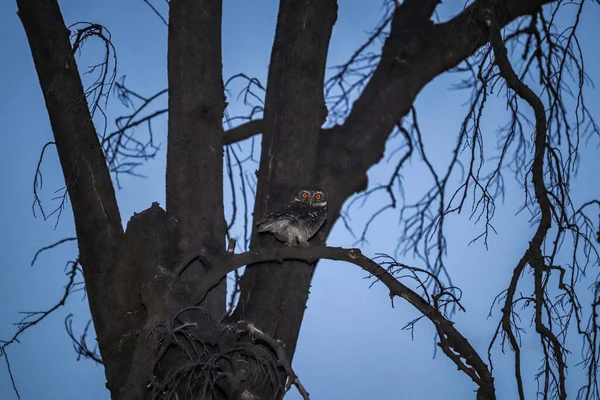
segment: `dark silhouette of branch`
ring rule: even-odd
[[[56,193],[62,192],[62,194],[56,196],[51,199],[51,201],[59,200],[58,204],[50,213],[46,213],[41,201],[39,191],[43,186],[43,176],[41,166],[47,148],[52,145],[56,145],[56,142],[47,142],[43,147],[41,152],[34,176],[33,188],[34,200],[32,206],[32,210],[34,217],[37,217],[35,210],[37,205],[40,211],[44,220],[45,221],[52,216],[56,214],[57,216],[55,224],[55,228],[57,227],[61,216],[67,202],[68,193],[65,186],[53,192]]]
[[[127,130],[149,121],[150,120],[165,113],[169,111],[166,109],[162,109],[154,112],[144,117],[130,123],[124,126],[120,129],[108,135],[103,141],[108,141],[116,136],[121,135]],[[141,109],[143,106],[135,112],[133,116],[135,116]],[[164,90],[161,94],[166,92]],[[124,117],[119,117],[122,118]]]
[[[546,346],[551,347],[553,360],[556,364],[559,375],[556,383],[559,399],[566,399],[567,395],[565,385],[566,377],[565,372],[564,349],[555,334],[544,323],[545,302],[543,285],[542,281],[546,267],[543,254],[543,245],[552,223],[552,208],[547,189],[544,182],[544,162],[547,144],[547,124],[545,108],[541,100],[516,74],[507,56],[507,51],[502,38],[494,9],[487,9],[487,17],[486,22],[490,28],[490,42],[499,71],[509,87],[532,107],[535,117],[535,150],[531,170],[531,175],[535,198],[538,204],[541,216],[535,233],[531,240],[525,253],[514,270],[513,278],[507,292],[505,305],[503,309],[502,327],[508,336],[515,353],[515,372],[520,398],[525,399],[520,369],[520,358],[518,350],[519,346],[512,332],[511,319],[513,303],[518,281],[527,263],[534,269],[535,317],[535,329],[541,336],[545,357],[549,357]],[[544,393],[549,393],[547,388]]]
[[[372,75],[380,60],[381,54],[374,47],[389,34],[389,27],[395,8],[388,6],[382,18],[369,35],[365,41],[350,57],[345,63],[331,67],[336,73],[326,80],[324,87],[325,96],[328,104],[328,124],[334,124],[340,122],[347,116],[351,108],[352,100],[353,95],[363,89]]]
[[[260,120],[252,120],[225,131],[224,138],[224,144],[229,145],[246,139],[258,134],[262,133],[263,129],[264,129],[263,120],[259,119]]]
[[[64,294],[56,304],[44,311],[37,311],[21,312],[24,316],[19,322],[15,323],[17,330],[13,336],[7,340],[0,340],[0,356],[5,357],[5,361],[7,365],[9,374],[13,388],[18,398],[20,398],[10,364],[6,350],[7,347],[14,343],[19,343],[20,336],[27,330],[38,324],[58,309],[64,306],[70,294],[77,290],[79,283],[74,281],[79,271],[80,273],[79,260],[68,262],[66,266],[68,270],[66,274],[68,277],[68,281],[64,289]]]
[[[210,289],[222,281],[227,274],[241,267],[270,261],[301,260],[309,263],[313,263],[320,259],[343,261],[359,266],[384,284],[390,291],[390,298],[401,297],[407,301],[434,324],[440,338],[439,345],[447,356],[455,363],[457,367],[473,380],[479,387],[478,392],[482,399],[495,399],[495,391],[492,376],[487,366],[465,337],[456,330],[453,323],[443,315],[439,298],[448,292],[432,296],[432,304],[425,300],[421,296],[398,280],[389,272],[376,262],[366,257],[357,249],[351,249],[317,246],[305,248],[290,247],[254,250],[239,254],[228,255],[210,262],[214,267],[208,269],[204,275],[192,298],[193,304],[197,305],[201,303]],[[199,253],[189,259],[205,259],[206,255]],[[190,263],[187,261],[176,269],[181,272]]]
[[[32,260],[30,265],[33,266],[36,261],[38,256],[43,252],[54,248],[60,245],[61,244],[72,241],[76,241],[78,239],[75,237],[68,237],[70,238],[65,238],[58,241],[50,245],[40,248],[35,254]]]
[[[166,89],[160,91],[149,97],[145,97],[128,88],[125,84],[125,75],[115,84],[115,91],[122,104],[127,108],[131,107],[135,110],[130,114],[116,118],[115,123],[118,129],[103,137],[101,142],[110,172],[113,173],[119,186],[119,175],[123,173],[138,176],[135,169],[141,165],[143,161],[154,158],[160,148],[155,142],[152,122],[156,118],[167,113],[168,109],[164,108],[156,110],[144,115],[148,108],[168,93]],[[143,124],[147,125],[147,135],[134,134],[135,128]]]
[[[415,98],[423,86],[440,73],[452,69],[476,53],[477,49],[488,41],[487,29],[480,16],[480,6],[491,5],[498,8],[502,27],[521,16],[531,14],[548,1],[476,1],[449,21],[436,24],[430,21],[437,2],[404,2],[398,7],[390,7],[389,34],[386,38],[388,13],[384,17],[373,33],[378,38],[385,39],[380,51],[376,39],[371,39],[372,45],[366,47],[361,56],[354,55],[349,62],[354,64],[340,70],[349,71],[330,83],[344,82],[345,88],[341,95],[347,97],[341,104],[353,104],[346,117],[324,135],[322,155],[336,153],[336,157],[324,157],[320,167],[320,186],[337,188],[329,197],[331,206],[341,205],[350,195],[367,189],[367,169],[380,161],[385,148],[394,137],[402,118],[410,111]],[[399,218],[404,221],[396,255],[412,253],[423,261],[431,270],[446,277],[451,286],[450,279],[444,266],[445,232],[445,215],[460,210],[450,206],[448,200],[454,200],[453,190],[447,182],[452,182],[463,167],[460,157],[462,150],[471,144],[471,138],[461,135],[452,151],[452,160],[446,171],[437,171],[427,166],[434,183],[417,202],[399,207]],[[492,195],[485,189],[483,199],[472,212],[475,220],[482,216],[493,218],[494,204]],[[410,141],[427,164],[430,157],[418,139],[418,127],[413,118],[402,124],[413,136]],[[377,216],[395,207],[393,199],[386,204],[377,206]],[[401,183],[394,183],[394,196],[403,197]],[[493,227],[487,217],[483,238]],[[485,186],[470,182],[462,188],[481,188]],[[407,140],[400,136],[398,150],[407,144]],[[353,92],[350,88],[356,80],[363,82]],[[376,190],[387,189],[388,185],[384,183]],[[339,89],[331,96],[340,95]],[[341,106],[341,116],[346,114]],[[355,73],[352,68],[361,70]],[[336,210],[335,215],[342,214]]]
[[[143,0],[159,18],[163,23],[164,25],[168,27],[168,24],[165,18],[156,8],[149,0]]]
[[[598,128],[588,110],[583,97],[583,88],[587,80],[576,33],[584,2],[574,2],[577,12],[573,25],[566,32],[555,33],[551,27],[556,14],[537,10],[508,29],[501,47],[521,46],[523,52],[509,61],[515,76],[521,81],[535,74],[539,76],[537,83],[543,87],[536,112],[532,113],[537,120],[543,110],[548,117],[542,123],[531,120],[529,114],[520,109],[521,96],[507,84],[506,97],[510,119],[497,136],[498,156],[490,158],[494,162],[492,173],[483,174],[483,134],[480,123],[487,99],[505,83],[505,78],[497,68],[493,46],[483,49],[455,70],[470,73],[471,78],[463,80],[456,88],[473,88],[471,105],[460,132],[460,140],[464,140],[470,150],[470,158],[462,170],[466,178],[452,197],[445,212],[461,212],[469,195],[473,197],[471,216],[476,221],[485,220],[485,231],[473,241],[483,238],[485,246],[495,208],[495,200],[504,197],[504,170],[510,170],[523,185],[526,196],[525,208],[531,212],[534,221],[542,216],[535,187],[527,185],[532,171],[531,149],[537,151],[536,143],[530,143],[528,130],[543,126],[545,131],[545,156],[533,159],[542,161],[541,173],[548,182],[545,186],[550,207],[552,224],[556,224],[556,231],[547,231],[543,241],[547,247],[549,232],[556,233],[544,255],[543,264],[534,265],[535,261],[521,260],[514,272],[508,290],[500,294],[493,303],[504,301],[503,316],[491,344],[495,343],[498,336],[504,336],[515,352],[515,373],[520,398],[524,397],[520,349],[518,345],[522,331],[517,304],[532,305],[538,319],[536,329],[546,333],[542,340],[545,359],[536,378],[546,380],[539,385],[561,397],[561,364],[553,360],[559,349],[565,361],[568,353],[565,341],[570,322],[574,320],[578,334],[582,337],[584,352],[583,363],[586,367],[589,383],[579,391],[587,396],[597,390],[597,371],[595,358],[598,346],[593,338],[595,326],[583,323],[583,310],[580,304],[575,286],[585,272],[585,267],[600,260],[597,249],[594,245],[595,225],[581,209],[576,210],[566,189],[577,164],[580,139],[598,134]],[[541,270],[541,278],[533,278],[542,283],[535,294],[541,297],[517,297],[517,287],[528,264],[537,273]],[[572,265],[557,265],[555,260],[567,235],[571,233],[573,246]],[[558,293],[552,299],[548,284],[551,273],[557,273],[559,281]],[[566,99],[574,96],[579,104],[574,113],[577,123],[572,124],[573,115],[567,113]],[[571,77],[575,91],[565,81],[565,77]],[[486,23],[485,13],[479,17]],[[541,258],[541,252],[533,258]]]
[[[105,48],[103,60],[98,64],[90,66],[84,75],[90,75],[99,70],[98,76],[92,84],[84,90],[84,95],[90,105],[90,111],[92,119],[96,115],[96,111],[100,111],[103,117],[104,123],[104,133],[106,129],[106,117],[103,107],[105,107],[108,100],[108,96],[115,80],[117,67],[117,62],[116,51],[112,43],[110,32],[103,26],[99,24],[93,24],[85,22],[79,22],[69,26],[69,30],[78,29],[70,34],[73,41],[71,58],[81,49],[85,42],[91,38],[97,38],[101,40]],[[101,99],[104,99],[104,106],[101,106]],[[112,60],[112,68],[110,66]]]
[[[169,108],[149,109],[166,90],[147,98],[116,82],[117,96],[135,111],[118,119],[116,132],[101,134],[101,147],[90,121],[113,84],[111,35],[99,24],[76,25],[71,48],[60,35],[67,36],[57,5],[18,0],[20,12],[29,39],[51,119],[66,183],[58,213],[71,195],[92,307],[112,395],[123,399],[144,391],[148,381],[154,397],[178,395],[192,386],[199,397],[211,390],[235,399],[247,395],[244,368],[236,368],[237,354],[256,362],[255,375],[270,380],[273,392],[261,392],[263,398],[276,398],[296,382],[303,397],[309,398],[290,366],[314,264],[322,257],[355,263],[389,288],[392,302],[397,295],[410,302],[422,315],[405,325],[408,330],[425,317],[434,323],[443,353],[479,386],[477,399],[495,399],[490,350],[498,338],[507,339],[515,353],[515,375],[520,399],[525,397],[521,369],[519,306],[530,307],[544,355],[537,379],[544,397],[566,398],[566,338],[574,324],[583,342],[582,359],[588,383],[579,390],[582,398],[598,397],[600,284],[595,283],[588,322],[575,288],[589,265],[599,264],[600,229],[589,214],[600,202],[592,199],[577,208],[570,199],[570,181],[577,169],[580,140],[600,132],[585,104],[581,90],[587,81],[576,31],[586,1],[555,0],[556,9],[541,10],[549,0],[476,0],[448,22],[434,23],[437,0],[388,1],[382,18],[367,39],[324,85],[328,114],[322,97],[329,34],[336,16],[336,1],[309,3],[282,1],[270,67],[269,94],[259,80],[239,73],[225,82],[225,92],[234,81],[244,85],[238,96],[249,110],[246,115],[229,116],[222,94],[220,51],[220,4],[182,1],[172,11],[169,29]],[[472,242],[480,240],[487,246],[497,201],[505,196],[504,176],[508,168],[524,186],[526,208],[538,227],[527,250],[515,268],[509,286],[493,303],[504,302],[501,319],[488,351],[488,366],[448,319],[460,307],[460,289],[453,287],[444,263],[448,214],[465,212],[484,228]],[[405,265],[386,255],[370,260],[356,250],[323,247],[272,249],[272,237],[253,238],[253,251],[234,255],[235,244],[224,251],[222,237],[232,239],[243,217],[243,249],[247,249],[253,226],[248,207],[254,193],[257,217],[278,205],[293,184],[317,183],[331,190],[328,223],[313,242],[322,244],[338,216],[347,224],[342,205],[351,194],[367,189],[366,173],[393,141],[391,176],[350,201],[350,206],[367,202],[374,193],[386,194],[387,203],[378,206],[357,240],[364,241],[374,221],[395,208],[402,219],[396,255],[411,252],[422,261],[422,269]],[[167,183],[168,217],[143,224],[135,216],[124,236],[109,175],[136,174],[135,168],[157,153],[151,122],[171,111]],[[461,73],[460,89],[470,89],[473,95],[446,169],[438,168],[412,103],[428,81],[449,70]],[[92,36],[105,42],[104,61],[90,68],[100,75],[87,91],[79,88],[74,53]],[[480,124],[492,94],[505,94],[510,120],[495,136],[497,147],[492,159]],[[419,157],[434,182],[415,202],[405,203],[402,174],[408,161]],[[80,339],[73,333],[70,319],[64,323],[79,355],[101,360],[85,341],[89,322]],[[244,278],[238,279],[228,308],[222,288],[227,273],[248,265]],[[246,321],[236,331],[248,337],[232,345],[218,331],[223,321]],[[567,31],[557,32],[557,9],[573,3],[576,18]],[[222,217],[223,169],[228,177],[232,200],[231,214]],[[34,180],[34,208],[42,206],[37,191],[42,182],[40,167],[45,150],[52,142],[43,148]],[[532,271],[533,295],[516,294],[528,268]],[[261,165],[255,175],[255,137],[263,132]],[[570,264],[561,263],[565,240],[574,244]],[[523,83],[533,78],[541,86],[539,97]],[[270,311],[283,301],[290,304],[284,316]],[[126,317],[132,322],[120,323],[131,303],[141,306]],[[212,300],[172,315],[181,305],[198,304],[214,295]],[[116,294],[105,299],[97,295],[104,286]],[[134,135],[134,130],[147,125],[149,137]],[[157,274],[146,274],[146,265],[159,265]],[[531,106],[535,120],[522,108],[523,100]],[[576,104],[574,114],[567,107],[571,93]],[[166,23],[151,0],[143,0]],[[64,239],[37,252],[45,251],[71,239]],[[186,260],[180,256],[207,248]],[[135,286],[148,275],[157,279]],[[520,50],[510,59],[507,47]],[[97,272],[110,270],[109,279]],[[230,313],[239,293],[238,308]],[[191,301],[186,287],[194,287]],[[263,347],[253,343],[260,335]],[[226,145],[221,165],[221,145]],[[483,162],[492,160],[491,171]],[[499,32],[507,26],[504,40]]]
[[[42,149],[40,155],[39,159],[34,176],[33,188],[34,200],[32,206],[32,211],[35,218],[36,215],[35,210],[36,206],[39,208],[43,218],[45,221],[47,218],[41,200],[39,196],[38,190],[42,188],[43,184],[43,176],[41,170],[41,166],[45,152],[48,146],[55,145],[56,143],[51,141],[45,144]]]
[[[94,346],[94,349],[90,349],[87,343],[87,337],[88,331],[91,325],[92,320],[90,319],[87,323],[82,333],[79,338],[76,337],[73,330],[72,322],[73,314],[69,314],[65,319],[64,323],[66,331],[70,339],[72,340],[74,349],[77,354],[77,361],[81,360],[81,357],[90,359],[94,361],[98,364],[103,364],[101,357],[98,352],[97,345]]]
[[[92,113],[99,108],[101,98],[107,93],[105,87],[111,79],[106,67],[102,70],[100,79],[89,91],[84,91],[74,57],[74,52],[88,37],[102,35],[108,47],[107,38],[100,26],[88,25],[77,33],[74,46],[70,45],[68,32],[56,1],[40,2],[29,0],[18,0],[19,15],[27,35],[49,115],[70,201],[72,205],[78,237],[81,264],[86,268],[86,289],[93,293],[99,283],[95,271],[106,270],[113,261],[114,248],[112,241],[122,236],[123,230],[113,187],[99,141],[92,120]],[[91,94],[93,99],[89,110],[85,100]],[[94,224],[84,223],[92,219],[96,220]]]
[[[79,255],[78,260],[85,272],[85,287],[94,319],[97,336],[101,338],[107,333],[104,329],[113,326],[113,322],[121,320],[126,311],[119,310],[117,297],[106,298],[106,272],[113,268],[124,232],[113,186],[98,134],[92,119],[96,111],[102,112],[101,101],[107,97],[114,79],[116,60],[109,35],[102,26],[95,24],[74,25],[83,27],[75,32],[73,46],[70,41],[70,30],[66,27],[57,1],[17,0],[18,14],[25,30],[49,117],[70,203],[72,207],[78,240]],[[87,39],[93,37],[100,38],[105,46],[104,60],[99,64],[91,67],[90,73],[98,69],[99,75],[89,88],[84,88],[74,54]],[[110,373],[112,365],[106,365],[106,372]],[[112,71],[108,63],[112,59]],[[29,318],[39,315],[34,313]]]
[[[65,305],[67,299],[77,286],[75,279],[79,270],[79,260],[69,261],[66,267],[70,269],[65,273],[69,278],[64,290],[64,293],[60,300],[52,307],[44,311],[21,312],[24,316],[21,321],[15,324],[18,328],[16,333],[8,341],[0,340],[3,349],[12,343],[20,341],[18,339],[23,332],[39,323],[59,308]]]
[[[168,93],[166,88],[148,97],[142,95],[130,89],[125,83],[125,75],[120,80],[114,84],[117,95],[124,106],[135,108],[132,113],[116,118],[115,123],[118,129],[104,136],[101,142],[110,171],[114,175],[120,187],[119,175],[123,173],[136,176],[140,176],[136,172],[136,168],[142,165],[142,162],[155,157],[160,147],[155,143],[152,123],[155,119],[168,113],[168,108],[156,109],[146,114],[148,108]],[[248,116],[226,117],[226,125],[238,119],[248,120],[242,124],[225,131],[223,145],[231,145],[263,132],[263,120],[251,120],[261,110],[253,109]],[[258,80],[249,78],[242,74],[238,74],[229,79],[228,83],[240,78],[248,79],[249,84],[239,93],[244,95],[244,104],[248,104],[248,98],[260,98],[253,90],[254,86],[264,91],[264,89]],[[135,134],[134,128],[147,125],[147,136]]]
[[[17,387],[12,369],[6,348],[3,346],[1,347],[0,348],[0,357],[4,357],[7,368],[8,373],[11,383],[13,389],[18,400],[19,398],[20,400],[20,394]]]

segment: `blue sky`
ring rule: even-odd
[[[441,354],[433,359],[434,339],[432,327],[425,321],[418,324],[413,338],[403,327],[418,315],[398,299],[391,309],[387,290],[381,284],[371,286],[362,270],[342,263],[324,262],[317,269],[294,361],[296,372],[314,399],[407,398],[411,399],[474,398],[475,385]],[[0,340],[12,336],[19,311],[43,310],[60,298],[67,280],[63,272],[66,261],[76,258],[77,248],[72,242],[41,256],[34,267],[29,266],[36,249],[74,234],[72,215],[67,208],[56,226],[56,218],[45,220],[32,214],[34,172],[42,146],[53,138],[26,38],[16,12],[15,1],[0,1],[1,64],[0,85],[4,94],[0,104],[4,146],[0,147],[0,178],[3,190],[0,200],[0,252],[3,262],[0,283]],[[527,245],[533,231],[526,214],[516,214],[523,202],[523,190],[507,175],[508,188],[505,202],[498,207],[494,224],[497,234],[490,237],[488,250],[481,244],[467,245],[482,230],[463,215],[451,217],[448,223],[448,268],[455,284],[461,288],[467,313],[459,313],[453,318],[458,328],[484,356],[499,317],[498,309],[487,318],[494,296],[506,287],[514,267]],[[23,399],[109,399],[102,368],[87,360],[78,361],[63,327],[64,317],[73,312],[75,332],[81,331],[90,317],[82,292],[73,294],[64,307],[21,337],[21,343],[9,347],[8,351],[17,384]],[[148,96],[166,87],[166,28],[141,0],[64,0],[59,2],[67,25],[81,20],[103,24],[111,31],[118,58],[118,76],[126,74],[129,87]],[[223,66],[225,79],[241,71],[265,82],[277,13],[277,2],[272,0],[257,2],[228,0],[224,2],[223,29]],[[445,75],[438,78],[421,92],[416,103],[426,146],[436,166],[441,168],[447,160],[463,118],[468,94],[449,90],[457,75]],[[327,64],[334,65],[344,61],[378,21],[382,13],[381,2],[341,0]],[[164,150],[140,169],[147,179],[124,177],[117,193],[123,222],[155,201],[164,205]],[[575,203],[600,197],[597,174],[600,169],[597,137],[583,148],[578,177],[571,185]],[[398,237],[398,215],[394,210],[375,222],[367,243],[362,246],[364,254],[393,253]],[[595,82],[600,82],[593,19],[600,17],[598,7],[589,7],[583,17],[580,37],[588,72]],[[512,378],[512,354],[494,351],[494,371],[499,399],[515,398],[516,388]],[[538,336],[532,333],[522,336],[526,392],[532,397],[536,390],[533,378],[541,358]],[[55,151],[51,148],[43,162],[44,183],[41,196],[50,209],[55,190],[64,186]],[[417,198],[425,188],[423,169],[416,158],[402,174],[407,198]],[[501,99],[492,103],[485,116],[486,135],[492,136],[506,115]],[[356,240],[338,223],[328,241],[328,245],[351,246]],[[373,210],[377,199],[363,207],[352,209],[352,224],[358,232]],[[385,162],[369,171],[371,185],[387,181],[392,165]],[[3,360],[0,366],[0,399],[15,398]],[[568,390],[573,398],[583,375],[580,369],[571,364]],[[590,88],[586,90],[591,113],[600,119],[599,94]],[[461,8],[463,1],[444,2],[439,11],[443,20]],[[113,118],[126,111],[113,95],[108,106],[110,130]],[[99,47],[91,43],[85,48],[80,68],[98,56]],[[165,150],[165,118],[156,122],[157,139]],[[572,341],[573,356],[578,356],[579,342]],[[286,399],[300,399],[293,389]],[[597,267],[588,276],[597,277]],[[395,149],[391,144],[387,156]]]

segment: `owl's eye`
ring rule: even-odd
[[[302,192],[301,197],[304,199],[308,198],[308,193],[306,192]]]
[[[322,197],[322,195],[320,194],[316,194],[315,197],[316,200],[320,200]]]

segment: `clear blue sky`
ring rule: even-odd
[[[433,329],[425,320],[417,325],[414,338],[401,328],[418,315],[399,299],[392,310],[386,288],[377,284],[370,288],[364,272],[351,265],[323,261],[317,270],[294,362],[295,370],[314,399],[364,399],[368,398],[447,399],[474,398],[475,385],[442,354],[433,359]],[[68,207],[55,228],[55,218],[45,222],[31,214],[33,178],[41,147],[53,137],[28,46],[13,0],[0,1],[1,79],[0,117],[3,141],[0,150],[0,252],[2,259],[0,286],[0,339],[10,338],[16,329],[11,324],[20,319],[19,311],[41,311],[61,298],[66,278],[63,272],[66,261],[76,258],[76,247],[72,242],[42,256],[33,268],[28,265],[38,248],[74,234],[72,216]],[[463,289],[466,312],[453,317],[457,327],[484,356],[499,317],[498,309],[487,318],[494,296],[506,287],[513,269],[533,233],[526,214],[515,215],[523,202],[523,193],[511,179],[504,204],[499,204],[494,225],[498,234],[490,237],[488,251],[480,244],[466,246],[482,230],[463,215],[450,218],[448,229],[449,251],[447,263],[455,284]],[[8,348],[14,375],[23,399],[109,399],[102,368],[87,360],[78,362],[62,324],[66,315],[73,312],[76,333],[82,330],[90,315],[81,293],[71,296],[66,306],[21,337],[21,343]],[[126,73],[129,86],[147,96],[166,87],[166,28],[141,0],[64,0],[60,3],[67,25],[81,20],[103,24],[111,31],[118,58],[118,77]],[[224,78],[242,71],[265,82],[277,12],[277,1],[255,1],[224,1],[223,40]],[[418,96],[417,105],[422,130],[435,165],[442,168],[462,122],[467,93],[448,90],[457,75],[445,75],[436,79]],[[345,60],[379,19],[382,12],[380,1],[341,0],[327,63],[332,66]],[[164,205],[164,150],[140,170],[148,179],[125,178],[117,194],[124,223],[155,200]],[[583,148],[578,178],[571,184],[575,203],[600,197],[598,143],[595,137]],[[362,247],[364,254],[393,253],[397,239],[398,214],[393,210],[374,224],[369,242]],[[599,59],[593,26],[600,16],[598,7],[589,7],[584,15],[580,35],[588,72],[595,83],[600,81]],[[495,352],[494,372],[499,399],[516,398],[516,388],[512,378],[513,357]],[[522,337],[526,391],[533,398],[536,388],[533,380],[541,355],[538,336],[530,333]],[[64,185],[55,153],[51,148],[43,162],[44,184],[41,195],[50,208],[55,191]],[[417,198],[423,189],[423,169],[415,159],[403,172],[405,189],[408,198]],[[490,107],[484,124],[490,138],[505,117],[501,100]],[[3,358],[0,363],[0,399],[12,399],[14,395]],[[355,241],[339,224],[328,239],[330,245],[351,246]],[[371,185],[386,181],[392,165],[383,163],[370,171]],[[583,374],[572,362],[569,371],[569,393],[574,398]],[[352,213],[353,225],[358,232],[373,210],[369,205]],[[447,1],[439,8],[442,19],[462,8],[464,1]],[[600,119],[600,97],[591,89],[585,89],[592,113]],[[111,123],[124,109],[113,95],[108,108]],[[159,142],[165,147],[165,119],[155,125]],[[92,60],[100,48],[92,44],[84,50],[84,60]],[[578,355],[579,342],[571,342],[574,357]],[[293,388],[287,399],[299,399]],[[597,276],[597,265],[589,277]]]

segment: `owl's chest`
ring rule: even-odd
[[[302,234],[307,235],[311,235],[318,230],[323,223],[326,217],[326,210],[318,208],[309,208],[311,209],[306,209],[296,215],[295,221],[291,224],[291,229],[301,231]]]

